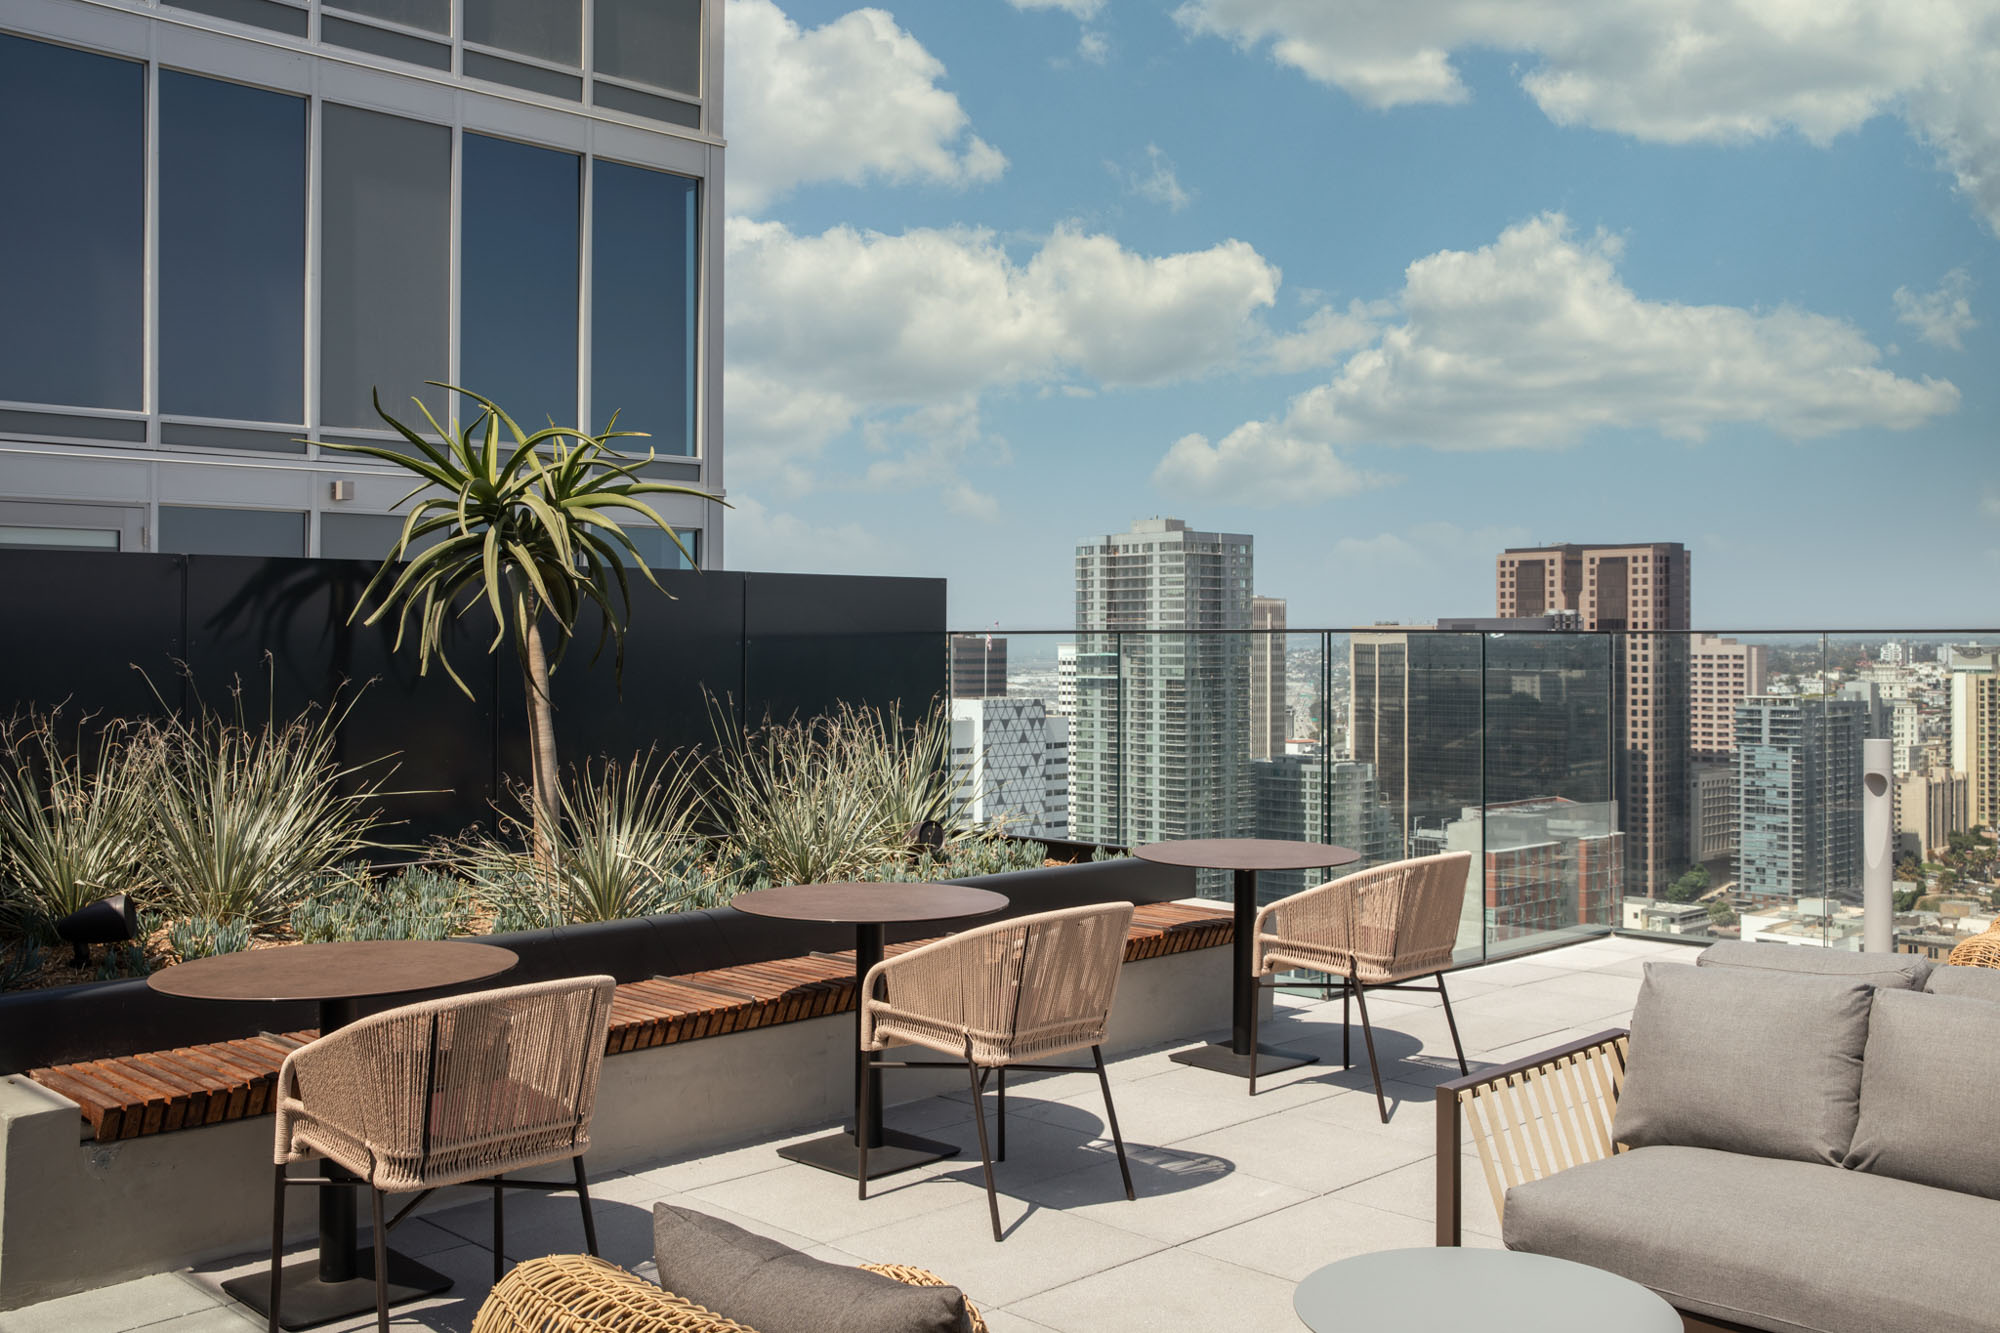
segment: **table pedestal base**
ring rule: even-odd
[[[373,1249],[363,1249],[357,1256],[355,1278],[330,1283],[320,1278],[318,1257],[287,1264],[281,1271],[281,1329],[290,1330],[305,1329],[364,1312],[373,1312],[376,1307]],[[452,1286],[450,1278],[393,1250],[388,1253],[388,1301],[390,1306],[446,1291]],[[268,1317],[270,1285],[268,1268],[222,1283],[224,1291],[259,1314]]]
[[[883,1129],[883,1145],[869,1149],[869,1179],[875,1179],[955,1156],[961,1150],[955,1145],[891,1129]],[[852,1132],[841,1131],[778,1149],[780,1157],[854,1179],[858,1174],[858,1148]]]
[[[1170,1059],[1181,1064],[1246,1078],[1250,1076],[1250,1056],[1246,1053],[1238,1054],[1229,1042],[1216,1042],[1170,1054]],[[1286,1050],[1260,1044],[1257,1049],[1257,1073],[1259,1077],[1315,1062],[1319,1059],[1317,1055]]]

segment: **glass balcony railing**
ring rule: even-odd
[[[1027,835],[1116,848],[1175,838],[1242,836],[1333,842],[1361,852],[1361,867],[1449,850],[1473,853],[1457,947],[1466,964],[1613,930],[1703,940],[1738,937],[1861,948],[1863,741],[1888,740],[1892,758],[1885,798],[1895,803],[1897,948],[1941,956],[1959,939],[1992,923],[2000,898],[1991,843],[1972,831],[1993,826],[2000,793],[2000,630],[1704,634],[1380,627],[1348,630],[985,632],[950,637],[954,748],[973,813]],[[1265,900],[1320,882],[1325,871],[1263,875]],[[1200,879],[1203,895],[1227,897],[1226,872]]]

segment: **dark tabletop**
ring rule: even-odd
[[[752,914],[797,920],[854,925],[938,920],[994,914],[1009,904],[1008,896],[993,891],[944,883],[909,883],[851,882],[773,887],[736,895],[730,905]]]
[[[1152,862],[1185,867],[1252,871],[1305,869],[1343,866],[1361,860],[1361,853],[1339,845],[1272,839],[1220,838],[1167,841],[1134,848],[1133,855]]]
[[[179,964],[148,975],[147,982],[156,991],[190,998],[245,1001],[320,1001],[368,997],[439,988],[485,979],[506,971],[518,962],[514,951],[495,946],[459,941],[381,940],[298,944],[219,955]]]

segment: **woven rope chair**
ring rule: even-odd
[[[1985,932],[1961,942],[1954,947],[1947,959],[1948,965],[2000,968],[2000,922],[1996,924]]]
[[[960,1057],[968,1072],[995,1241],[1003,1239],[982,1097],[989,1075],[998,1074],[998,1160],[1005,1161],[1005,1070],[1078,1072],[1079,1066],[1028,1063],[1087,1048],[1092,1052],[1128,1201],[1135,1197],[1100,1049],[1118,981],[1134,905],[1121,902],[1080,907],[1021,917],[953,935],[874,965],[864,980],[859,1043],[871,1062],[885,1068],[934,1067],[938,1062],[878,1061],[872,1054],[892,1044],[914,1045]],[[859,1197],[867,1198],[868,1147],[859,1135]],[[867,1123],[869,1078],[862,1079],[861,1123]]]
[[[1367,989],[1436,991],[1441,998],[1462,1075],[1468,1071],[1445,985],[1444,972],[1451,964],[1471,859],[1470,852],[1455,852],[1401,861],[1358,872],[1300,892],[1263,907],[1255,916],[1252,965],[1262,988],[1276,988],[1276,973],[1294,969],[1323,972],[1339,984],[1343,1001],[1343,1068],[1351,1068],[1348,1016],[1350,997],[1359,1007],[1381,1121],[1389,1120],[1364,997]],[[1250,1094],[1256,1095],[1257,1006],[1252,1007]],[[1434,987],[1408,984],[1427,975],[1436,978]]]
[[[609,1262],[587,1255],[541,1257],[522,1262],[495,1287],[475,1317],[471,1333],[757,1333],[751,1329],[676,1295]],[[944,1280],[923,1269],[863,1263],[862,1268],[913,1286],[943,1286]],[[968,1298],[966,1308],[972,1333],[987,1333],[987,1324]]]
[[[507,987],[407,1006],[364,1018],[290,1052],[278,1073],[269,1329],[278,1330],[285,1193],[288,1185],[367,1189],[371,1200],[378,1329],[388,1333],[386,1234],[435,1188],[466,1183],[488,1186],[494,1197],[494,1279],[499,1282],[504,1265],[504,1188],[575,1191],[579,1197],[587,1247],[594,1255],[597,1241],[582,1162],[604,1054],[614,978],[594,976]],[[573,1163],[574,1183],[502,1180],[505,1173],[568,1159]],[[287,1165],[317,1154],[356,1177],[290,1177]],[[419,1191],[390,1222],[383,1223],[385,1194]]]

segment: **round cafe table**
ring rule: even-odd
[[[335,1031],[359,1017],[359,1001],[491,979],[516,965],[517,955],[506,948],[462,941],[383,941],[309,943],[219,955],[187,962],[150,974],[147,984],[156,991],[185,998],[247,1002],[318,1002],[320,1035]],[[282,1274],[281,1324],[286,1330],[306,1328],[376,1308],[372,1252],[357,1245],[357,1190],[321,1187],[319,1194],[319,1244],[317,1258],[287,1265]],[[389,1299],[392,1304],[449,1289],[449,1278],[392,1250],[389,1254]],[[269,1276],[260,1273],[224,1282],[224,1290],[261,1314],[269,1316]],[[325,1174],[328,1179],[350,1178],[345,1169],[326,1161]]]
[[[1375,1252],[1332,1263],[1308,1275],[1295,1290],[1294,1309],[1302,1324],[1314,1333],[1344,1333],[1358,1329],[1395,1329],[1405,1333],[1460,1333],[1467,1328],[1496,1333],[1681,1333],[1684,1322],[1671,1305],[1647,1287],[1612,1273],[1567,1260],[1521,1251],[1436,1247]]]
[[[1271,839],[1221,838],[1159,842],[1134,848],[1133,855],[1155,863],[1201,869],[1233,870],[1234,924],[1232,1018],[1232,1039],[1174,1053],[1170,1058],[1176,1062],[1244,1077],[1250,1074],[1252,1014],[1258,1000],[1256,976],[1252,972],[1254,918],[1257,910],[1256,876],[1259,871],[1334,868],[1361,861],[1361,853],[1339,845]],[[1317,1061],[1316,1056],[1260,1045],[1256,1048],[1259,1076]]]
[[[957,1146],[883,1127],[880,1070],[859,1045],[863,979],[883,957],[885,925],[948,920],[991,915],[1008,906],[1007,895],[974,887],[941,883],[841,883],[771,887],[737,895],[730,904],[738,910],[767,917],[855,926],[856,932],[855,973],[856,980],[855,1055],[856,1134],[842,1131],[778,1150],[785,1158],[855,1179],[858,1173],[858,1132],[868,1135],[868,1175],[870,1180],[955,1155]],[[863,1087],[867,1088],[865,1123],[861,1114]]]

